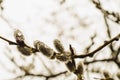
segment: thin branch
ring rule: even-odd
[[[95,36],[96,38],[96,32],[91,38],[90,36],[91,42],[91,44],[90,45],[86,47],[85,53],[89,53],[91,47],[95,44],[94,42]]]
[[[114,61],[117,65],[120,69],[120,63],[118,59],[118,56],[120,52],[120,47],[119,47],[116,54]]]
[[[120,62],[119,62],[114,58],[110,58],[108,59],[96,60],[85,62],[83,63],[86,65],[93,63],[100,62],[107,62],[105,61],[110,62],[115,62],[118,67],[120,68]]]
[[[117,35],[117,36],[110,40],[105,42],[104,44],[99,47],[95,50],[87,54],[79,55],[75,55],[72,57],[76,58],[80,58],[91,57],[97,52],[104,48],[106,46],[114,41],[118,41],[120,36],[120,34]]]
[[[103,14],[104,15],[105,25],[106,23],[107,33],[110,40],[111,38],[111,34],[109,24],[108,24],[106,16]],[[111,51],[114,52],[113,45],[111,43],[110,46],[109,46]]]
[[[9,43],[9,45],[18,45],[18,43],[16,43],[5,38],[1,36],[0,37],[0,38]]]
[[[111,62],[115,62],[120,69],[120,62],[118,60],[118,56],[120,52],[120,47],[119,47],[115,57],[114,57],[107,59],[96,60],[84,62],[85,66],[86,65],[93,63],[100,62],[106,62],[104,61]]]
[[[9,45],[16,45],[21,46],[21,45],[17,43],[9,40],[1,36],[0,37],[0,38],[9,43]],[[33,53],[38,52],[38,50],[29,46],[28,45],[24,43],[22,46],[24,46],[30,48],[31,48],[31,49]]]
[[[111,39],[111,35],[110,28],[105,15],[104,14],[104,18],[107,30],[108,37]]]
[[[65,72],[61,72],[57,74],[49,75],[51,76],[46,76],[47,80],[49,78],[53,78],[59,76],[63,74],[65,74],[69,71],[63,71]]]

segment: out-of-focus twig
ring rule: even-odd
[[[104,14],[104,18],[107,30],[107,34],[109,38],[110,40],[111,38],[111,33],[109,24],[108,24],[106,16]],[[115,49],[114,51],[113,46],[111,42],[110,46],[109,46],[111,51],[114,52],[115,52]]]
[[[96,32],[91,38],[90,36],[91,42],[91,44],[90,45],[86,47],[85,53],[89,53],[90,49],[94,44],[94,39],[96,36]]]
[[[85,62],[83,63],[87,65],[93,63],[99,62],[103,62],[108,61],[106,62],[111,62],[111,61],[116,63],[119,68],[120,68],[120,62],[118,60],[118,56],[120,52],[120,47],[119,47],[115,57],[114,57],[107,59],[96,60]]]
[[[96,8],[100,10],[103,14],[104,15],[109,19],[114,22],[118,24],[120,24],[120,17],[119,13],[111,12],[108,11],[102,8],[100,1],[101,0],[94,1],[96,0],[92,0],[93,3],[95,4]],[[112,17],[112,18],[111,19],[111,17]],[[114,19],[113,20],[113,18],[114,18]]]

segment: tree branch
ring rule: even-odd
[[[16,45],[20,46],[22,45],[15,42],[9,40],[1,36],[0,37],[0,38],[9,43],[9,45]],[[35,48],[33,48],[24,43],[22,46],[24,46],[28,48],[32,48],[31,49],[33,53],[38,52],[39,51]]]

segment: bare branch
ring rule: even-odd
[[[79,55],[75,55],[72,57],[77,58],[84,58],[89,56],[90,57],[91,57],[97,52],[104,48],[106,46],[114,41],[118,41],[120,36],[120,34],[117,35],[117,36],[110,40],[105,42],[104,44],[99,47],[95,50],[87,54]]]
[[[99,62],[106,62],[104,61],[111,62],[115,62],[120,69],[120,62],[118,60],[118,56],[120,52],[120,47],[119,47],[115,57],[114,57],[107,59],[96,60],[90,61],[86,62],[88,61],[85,61],[84,64],[88,65],[89,64]]]

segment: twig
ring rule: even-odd
[[[94,43],[93,39],[94,40],[96,36],[96,32],[91,38],[90,36],[91,42],[91,44],[90,45],[86,47],[85,53],[89,53],[90,49],[94,44]]]
[[[49,75],[51,76],[46,76],[47,79],[50,78],[56,77],[60,75],[65,74],[68,72],[66,71],[62,72],[61,72],[57,74]]]
[[[111,34],[109,24],[108,24],[106,16],[103,14],[104,15],[105,25],[106,23],[107,33],[110,40],[111,38]],[[113,49],[113,45],[111,43],[110,46],[109,46],[111,51],[114,52],[116,50]]]
[[[18,43],[16,43],[5,38],[1,36],[0,37],[0,38],[9,43],[9,45],[18,45]]]
[[[114,58],[110,58],[108,59],[96,60],[85,62],[83,63],[86,65],[93,63],[100,62],[107,62],[105,61],[110,62],[115,62],[120,69],[120,62],[116,61],[118,60]]]
[[[97,2],[93,0],[91,1],[96,5],[96,9],[97,8],[109,19],[114,22],[118,24],[120,24],[120,17],[119,13],[111,12],[108,11],[103,9],[99,0],[97,1],[99,2]],[[112,16],[114,18],[116,19],[113,19],[109,17]]]
[[[104,48],[106,46],[114,41],[118,41],[120,36],[120,34],[117,35],[117,36],[110,40],[105,42],[104,44],[99,47],[95,50],[87,54],[79,55],[75,55],[72,57],[77,58],[84,58],[89,56],[90,57],[91,57],[97,52]]]
[[[0,38],[9,43],[9,45],[16,45],[21,46],[21,45],[17,43],[9,40],[1,36],[0,37]],[[22,43],[22,46],[27,46],[25,47],[31,48],[31,49],[33,53],[37,52],[39,51],[35,48],[33,48],[24,43],[23,45]]]
[[[105,15],[104,14],[104,18],[107,30],[108,37],[111,39],[111,37],[110,28]]]

